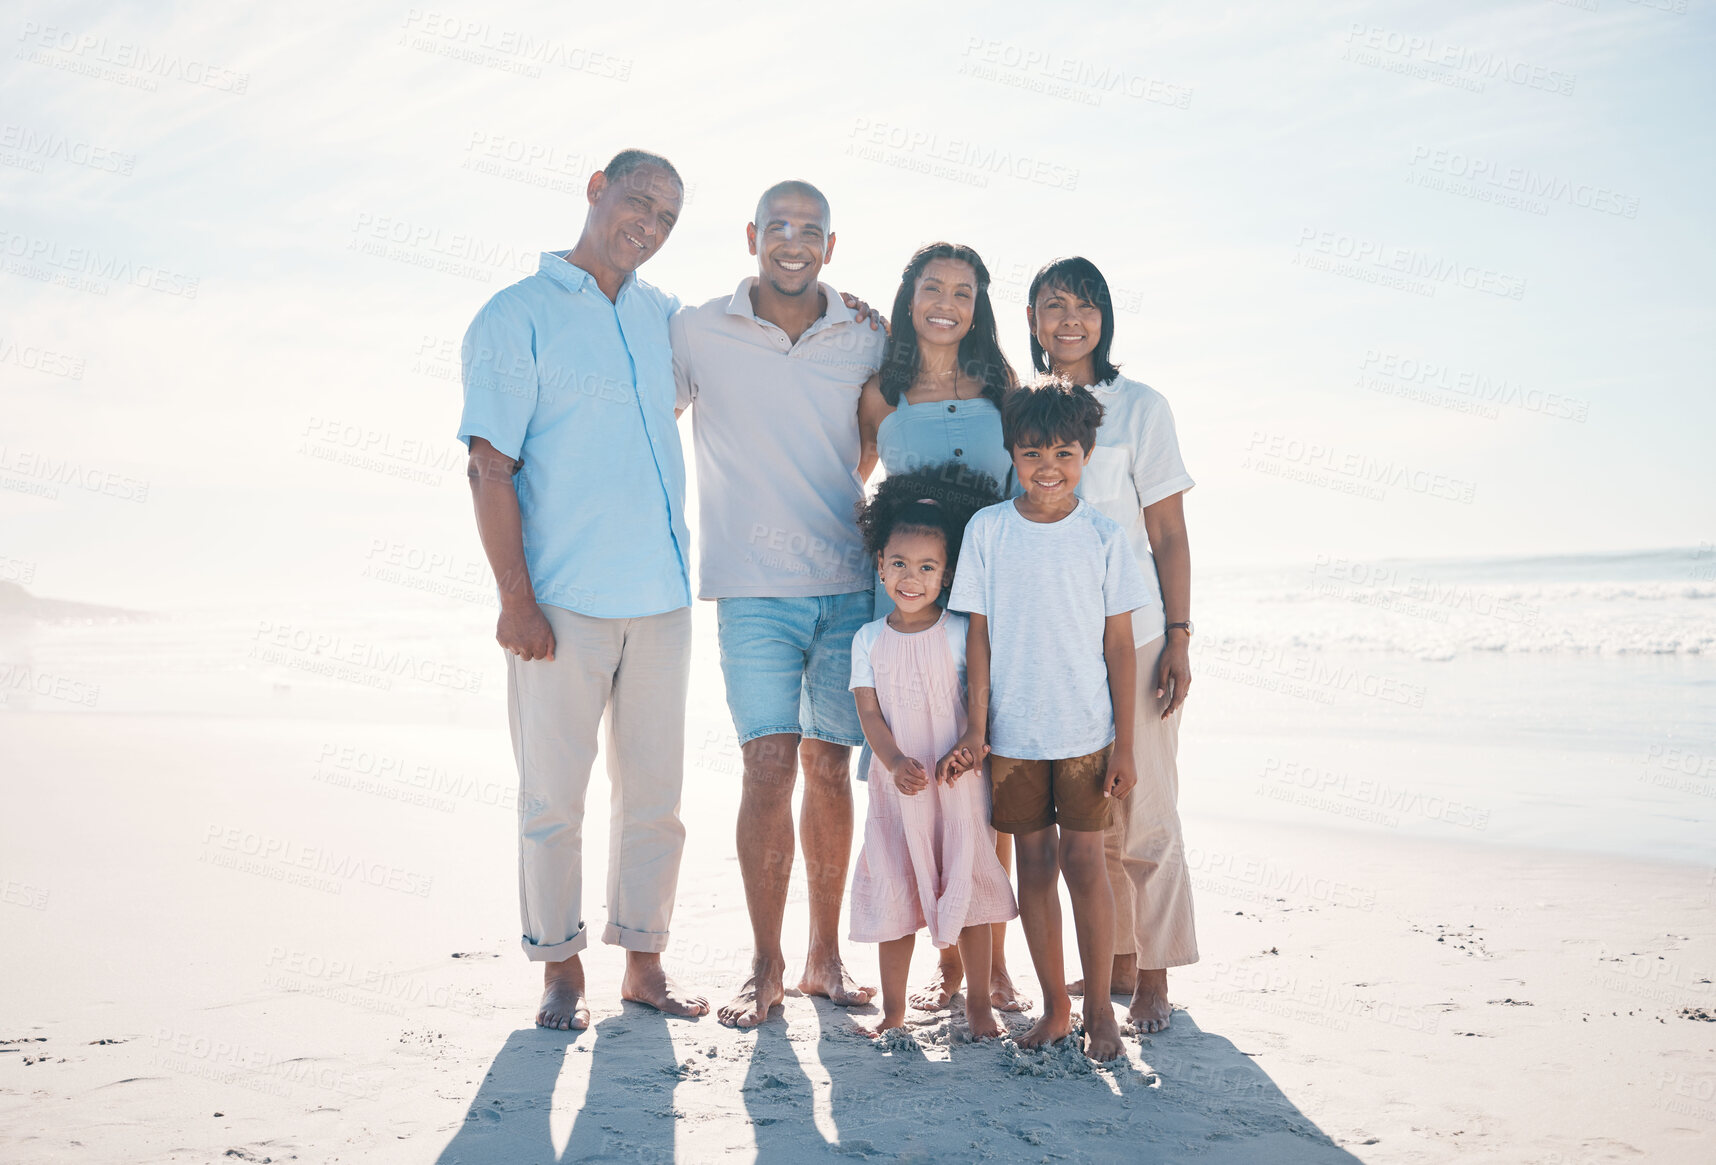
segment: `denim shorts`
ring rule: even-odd
[[[864,741],[850,684],[852,641],[857,631],[875,617],[872,591],[868,588],[844,594],[814,597],[738,597],[717,599],[718,641],[728,703],[740,745],[769,734],[792,734],[856,748]]]

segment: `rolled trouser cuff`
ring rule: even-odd
[[[581,924],[577,932],[569,938],[561,942],[550,944],[537,944],[527,936],[521,936],[521,945],[526,955],[531,961],[548,962],[559,962],[572,957],[583,951],[588,945],[587,929]]]
[[[669,934],[665,931],[645,931],[620,927],[609,922],[604,928],[602,940],[605,944],[617,946],[630,951],[653,953],[659,953],[665,950],[669,943]]]

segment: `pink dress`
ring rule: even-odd
[[[869,655],[881,712],[902,752],[920,761],[931,782],[911,797],[901,793],[880,761],[871,760],[867,822],[851,889],[850,939],[862,942],[892,941],[926,928],[938,949],[954,945],[964,927],[1012,920],[1018,913],[1009,880],[995,852],[995,835],[990,825],[990,786],[987,767],[964,775],[949,787],[933,779],[936,762],[957,742],[966,725],[964,695],[949,635],[949,621],[963,625],[964,619],[944,613],[935,625],[918,633],[901,633],[884,623]]]

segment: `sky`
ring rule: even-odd
[[[1194,489],[1186,510],[1198,567],[1303,562],[1324,554],[1424,558],[1586,553],[1716,544],[1716,258],[1712,222],[1715,18],[1709,0],[1520,0],[1514,3],[890,6],[762,8],[556,4],[43,5],[10,6],[0,76],[0,577],[54,597],[168,608],[355,594],[365,565],[394,556],[439,556],[452,572],[482,571],[457,440],[459,338],[483,301],[579,235],[587,176],[620,148],[639,145],[672,158],[690,186],[681,224],[640,275],[691,304],[726,294],[754,268],[743,233],[760,190],[787,176],[812,180],[831,197],[837,243],[824,279],[886,309],[911,251],[937,238],[972,244],[987,260],[1006,351],[1025,367],[1024,284],[1046,259],[1083,253],[1104,269],[1118,301],[1115,358],[1171,401]]]

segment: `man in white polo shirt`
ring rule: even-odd
[[[846,1005],[862,1005],[875,994],[846,975],[839,953],[838,924],[853,831],[850,749],[864,742],[849,684],[852,636],[872,617],[872,574],[854,518],[874,457],[863,465],[857,411],[861,386],[881,366],[885,335],[857,317],[836,290],[817,279],[835,244],[827,199],[809,183],[788,180],[765,191],[746,234],[759,268],[732,294],[676,314],[671,329],[679,408],[691,407],[700,497],[700,598],[716,600],[722,669],[745,769],[736,843],[754,935],[752,976],[718,1017],[730,1026],[755,1027],[784,999],[785,960],[780,941],[795,844],[791,805],[798,767],[807,781],[800,819],[810,900],[810,947],[798,989]]]

